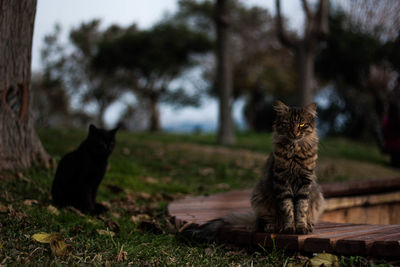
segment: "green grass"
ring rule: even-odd
[[[271,136],[267,134],[240,134],[236,145],[223,148],[217,147],[214,135],[189,135],[129,133],[119,132],[117,138],[117,145],[110,160],[110,168],[99,189],[98,200],[110,204],[110,210],[103,217],[95,218],[88,216],[82,216],[68,209],[62,209],[56,214],[48,208],[51,204],[50,191],[54,170],[46,170],[39,168],[32,168],[17,175],[4,172],[0,176],[0,264],[6,265],[11,264],[19,265],[32,264],[36,265],[83,264],[109,264],[157,265],[224,266],[279,265],[300,262],[300,257],[277,250],[265,250],[261,249],[249,251],[229,245],[217,244],[193,244],[179,238],[174,233],[175,229],[168,224],[166,214],[166,206],[171,199],[191,195],[209,194],[222,191],[252,187],[260,175],[265,157],[271,150]],[[328,162],[327,166],[337,159],[344,160],[342,164],[352,164],[353,160],[358,160],[379,170],[384,167],[387,157],[381,155],[374,146],[367,146],[346,140],[328,139],[321,142],[321,160]],[[58,161],[62,155],[78,146],[86,135],[85,131],[73,130],[45,129],[39,131],[42,142],[49,153]],[[72,253],[65,257],[57,257],[52,254],[49,244],[40,244],[30,237],[39,232],[58,232],[73,249]],[[161,234],[143,230],[131,219],[144,214],[160,226]],[[352,171],[326,171],[326,180],[346,180],[356,176],[354,168],[348,168]],[[346,258],[341,257],[342,264],[362,262],[360,257]],[[115,236],[98,234],[98,230],[104,230],[108,228],[116,232]],[[37,200],[37,204],[27,205],[26,200]],[[119,254],[123,256],[121,262],[116,261]],[[389,173],[397,171],[388,168]]]

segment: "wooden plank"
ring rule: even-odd
[[[384,240],[388,238],[393,241],[400,240],[400,225],[387,225],[382,230],[372,234],[368,234],[361,236],[346,238],[337,241],[336,246],[336,251],[341,254],[346,255],[367,255],[371,254],[371,249],[374,243],[375,242]]]
[[[336,242],[341,239],[348,238],[365,235],[370,234],[382,230],[382,226],[378,225],[366,225],[353,230],[348,231],[333,233],[322,233],[315,237],[308,238],[304,241],[303,250],[309,252],[327,252],[332,253],[336,252]]]
[[[353,181],[341,182],[327,183],[321,184],[322,190],[326,198],[336,197],[341,196],[350,196],[371,194],[378,193],[390,192],[394,190],[400,190],[400,177],[397,177],[389,179],[377,179],[371,180]]]

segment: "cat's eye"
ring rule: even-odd
[[[301,127],[304,127],[305,125],[306,124],[302,123],[298,125]]]

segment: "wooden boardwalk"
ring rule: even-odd
[[[303,235],[273,234],[269,234],[261,232],[250,232],[243,229],[223,228],[218,239],[228,242],[240,245],[256,246],[261,245],[268,247],[273,247],[273,241],[278,248],[293,250],[298,250],[308,252],[325,252],[334,253],[342,255],[365,255],[395,257],[400,257],[400,224],[390,225],[359,224],[345,223],[319,222],[311,234]],[[209,196],[193,197],[175,201],[169,204],[168,209],[169,215],[175,217],[175,223],[179,228],[188,223],[197,225],[201,225],[209,220],[220,218],[229,213],[235,212],[247,212],[250,208],[249,202],[251,190],[237,190],[228,192]],[[336,191],[329,192],[333,186],[328,185],[329,190],[323,187],[328,196],[333,195],[336,197],[342,195]],[[343,187],[344,191],[348,191],[348,187]],[[392,188],[398,185],[391,184]]]

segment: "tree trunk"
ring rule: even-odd
[[[216,0],[216,16],[217,38],[217,69],[216,82],[219,92],[219,118],[218,141],[219,144],[233,144],[235,141],[232,116],[232,102],[233,104],[232,96],[233,86],[231,57],[230,44],[230,25],[228,9],[228,0]]]
[[[299,87],[299,98],[301,106],[305,106],[309,104],[313,101],[314,89],[313,84],[314,64],[314,60],[315,52],[310,50],[304,44],[300,44],[296,52],[298,59]]]
[[[33,30],[36,8],[36,0],[29,0],[9,1],[5,0],[0,2],[0,116],[0,170],[13,170],[30,167],[32,163],[41,164],[45,164],[46,167],[50,167],[51,159],[44,149],[35,131],[33,123],[32,106],[30,84],[31,73],[30,69],[31,65],[31,55]]]
[[[150,102],[150,123],[149,130],[152,132],[158,132],[161,130],[160,123],[160,116],[158,106],[158,102],[159,96],[157,95],[153,95],[149,98]]]

